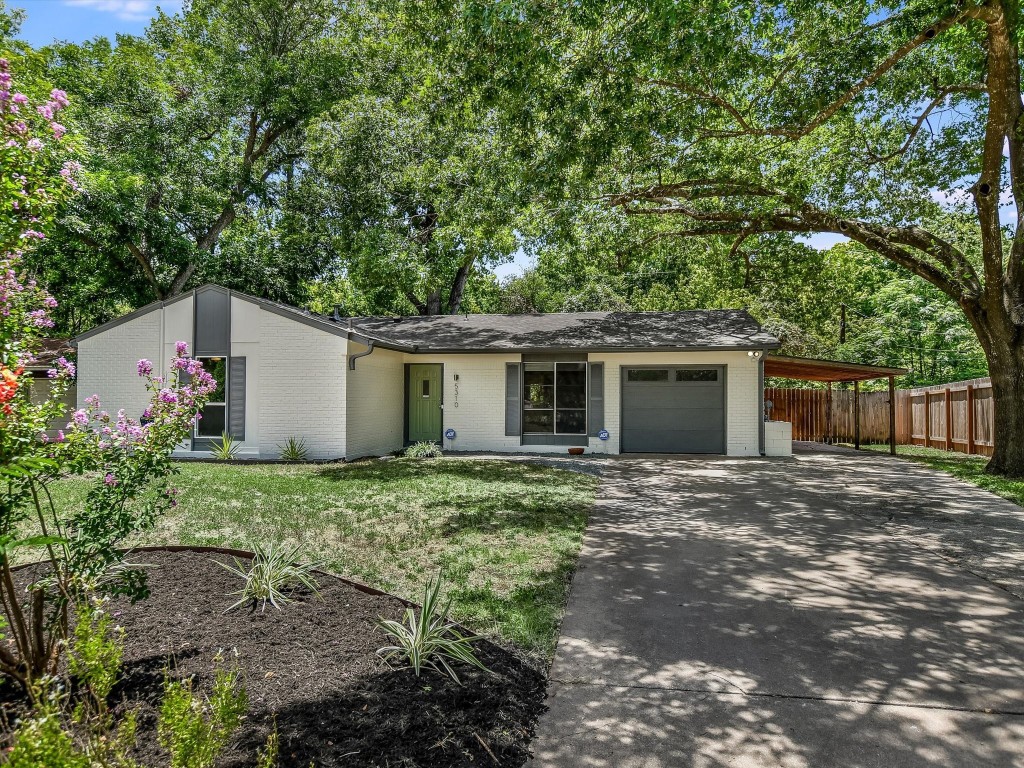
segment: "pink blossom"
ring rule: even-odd
[[[147,359],[140,359],[137,363],[137,371],[139,376],[148,376],[152,374],[153,370],[153,363]]]
[[[73,424],[76,424],[80,426],[88,425],[89,419],[88,413],[83,409],[76,410],[73,415]]]
[[[61,139],[66,132],[66,127],[58,123],[54,122],[50,124],[53,134],[56,139]]]
[[[26,147],[31,151],[36,152],[42,149],[44,146],[43,142],[37,138],[33,138],[28,141]]]
[[[178,357],[182,357],[188,355],[189,351],[189,346],[187,342],[183,341],[177,341],[175,345],[176,354]]]
[[[169,389],[165,388],[160,391],[159,398],[162,402],[170,404],[178,403],[178,398],[176,393]]]
[[[50,94],[52,100],[61,107],[65,107],[68,106],[69,102],[66,92],[59,89],[53,89]]]
[[[11,97],[11,101],[16,104],[24,105],[28,105],[28,97],[24,94],[19,92],[15,92]]]
[[[115,476],[111,473],[107,473],[104,478],[104,483],[109,487],[116,486],[118,482]]]

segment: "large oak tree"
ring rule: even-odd
[[[1024,477],[1024,178],[1024,132],[1018,40],[1022,25],[1018,3],[998,0],[868,2],[669,0],[587,0],[573,5],[546,0],[467,0],[447,6],[422,27],[458,18],[456,30],[437,45],[461,63],[468,81],[488,91],[517,131],[532,173],[553,194],[591,194],[635,217],[663,219],[663,237],[726,237],[738,247],[753,247],[764,233],[838,233],[937,286],[960,306],[984,349],[993,383],[996,442],[989,470]]]
[[[338,0],[189,0],[180,15],[159,14],[142,37],[119,35],[115,46],[104,37],[82,45],[62,44],[53,47],[48,75],[65,86],[73,102],[73,128],[81,134],[87,159],[85,193],[65,220],[62,237],[111,260],[121,272],[127,264],[150,300],[175,296],[203,275],[217,277],[227,273],[220,250],[224,234],[239,218],[259,219],[267,208],[279,209],[276,197],[286,185],[285,177],[301,158],[306,128],[312,118],[361,87],[373,60],[374,36],[366,29],[359,5]]]

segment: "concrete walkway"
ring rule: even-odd
[[[805,453],[793,459],[627,458],[608,462],[574,582],[553,668],[548,704],[535,745],[534,768],[584,766],[615,768],[818,768],[879,768],[1024,766],[1024,520],[1024,511],[1008,502],[913,463],[882,456],[829,451]]]

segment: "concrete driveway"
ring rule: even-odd
[[[574,582],[552,671],[548,705],[535,746],[534,767],[683,768],[809,767],[1024,766],[1024,512],[1013,504],[908,461],[835,450],[803,453],[793,459],[625,458],[608,462]]]

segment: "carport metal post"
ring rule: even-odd
[[[855,380],[854,383],[854,446],[856,450],[860,450],[860,411],[859,388],[859,381]]]
[[[888,379],[889,407],[889,440],[890,454],[896,456],[896,401],[894,376],[890,375]]]

